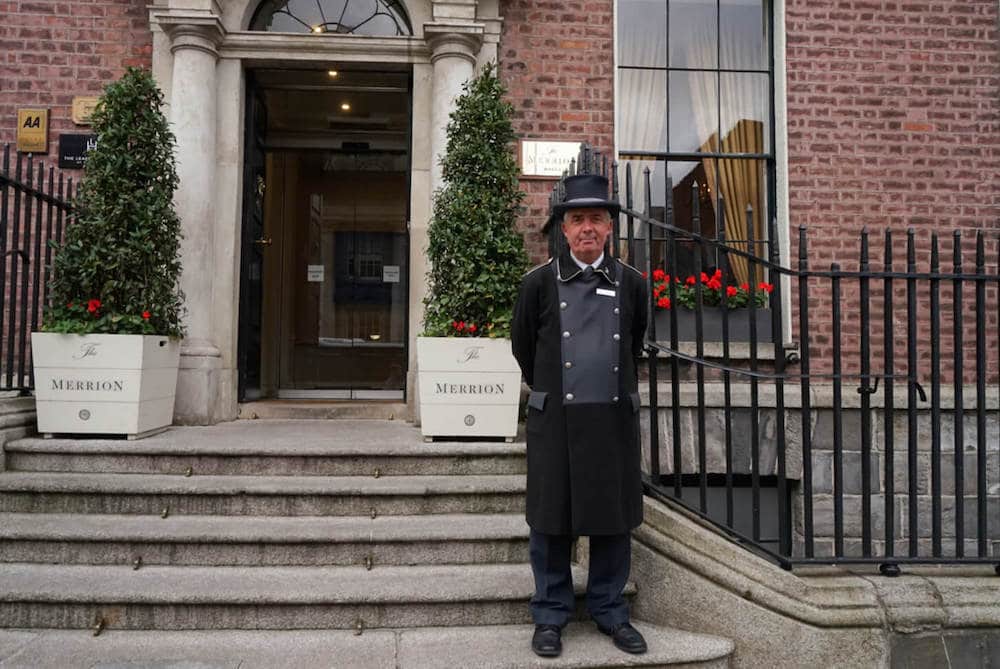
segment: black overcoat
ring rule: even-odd
[[[511,337],[513,352],[531,392],[527,414],[527,485],[526,516],[529,527],[546,534],[597,535],[626,533],[642,522],[642,499],[638,413],[640,404],[637,371],[647,319],[647,286],[639,271],[607,255],[597,269],[606,288],[618,291],[619,364],[618,391],[615,401],[578,403],[566,401],[563,390],[562,331],[558,281],[575,281],[581,271],[567,252],[532,270],[523,278],[514,312]]]

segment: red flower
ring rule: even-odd
[[[735,297],[738,293],[739,292],[737,288],[733,286],[727,286],[726,293],[727,293],[727,297]]]
[[[665,278],[665,272],[661,269],[657,269],[653,271],[653,277],[654,281],[663,281]]]
[[[474,323],[468,325],[468,330],[470,333],[474,333],[477,331],[477,327]]]
[[[663,290],[663,288],[659,286],[655,286],[657,287],[654,287],[653,292],[654,297],[659,297],[659,296]]]
[[[702,283],[706,283],[710,280],[708,276],[705,272],[701,272],[700,279]]]
[[[706,284],[709,289],[714,290],[721,290],[721,282],[717,279],[713,277]]]
[[[460,332],[466,328],[466,325],[464,321],[459,321],[458,324],[457,328]]]
[[[671,307],[671,302],[669,297],[662,297],[657,301],[657,305],[659,308],[668,309]]]
[[[96,299],[92,299],[88,301],[88,312],[93,313],[97,312],[101,305],[100,300]]]
[[[644,271],[642,273],[642,278],[644,279],[648,278],[648,273]]]
[[[694,276],[692,275],[687,278],[685,282],[687,286],[693,286],[696,284],[696,280]]]
[[[716,269],[715,273],[713,274],[713,278],[717,279],[721,279],[722,275],[722,273],[721,269]]]
[[[67,304],[67,308],[72,308],[74,307],[74,303],[71,302]]]
[[[749,291],[749,284],[746,282],[745,282],[740,285],[740,288],[745,291]]]
[[[151,313],[147,310],[142,312],[142,318],[145,320],[149,320],[150,316],[151,318]]]
[[[774,288],[773,284],[768,283],[764,282],[759,282],[758,288],[770,294]]]

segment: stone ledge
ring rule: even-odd
[[[646,497],[645,510],[646,521],[635,533],[636,540],[689,567],[723,587],[783,615],[816,626],[880,627],[899,632],[933,629],[1000,626],[1000,578],[994,575],[992,566],[904,566],[904,575],[894,578],[879,576],[875,566],[801,567],[790,573],[727,540],[692,516]]]

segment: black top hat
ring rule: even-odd
[[[596,174],[580,174],[564,178],[565,192],[565,199],[553,206],[552,216],[560,217],[568,210],[578,208],[606,208],[613,217],[620,212],[620,204],[608,198],[608,179]]]

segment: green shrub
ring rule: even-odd
[[[51,305],[45,314],[44,329],[51,332],[153,334],[183,337],[183,293],[179,290],[181,225],[173,207],[173,196],[178,183],[174,153],[175,139],[162,112],[163,96],[147,69],[129,68],[121,79],[107,86],[91,121],[99,143],[88,155],[74,204],[76,216],[67,228],[64,243],[56,248],[51,285]]]
[[[519,189],[518,170],[512,149],[515,136],[511,122],[513,107],[503,100],[504,89],[497,76],[495,64],[488,64],[478,76],[465,84],[447,127],[447,148],[442,160],[443,187],[435,193],[433,217],[429,227],[428,257],[430,264],[428,293],[425,299],[424,336],[473,336],[508,337],[513,308],[521,278],[528,265],[522,237],[515,227],[519,207],[524,195]]]

